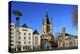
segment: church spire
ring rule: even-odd
[[[45,17],[48,18],[48,11],[46,11],[46,13]]]
[[[45,17],[42,21],[42,30],[43,34],[49,33],[52,34],[52,17],[49,18],[48,15],[48,11],[46,11],[46,13]]]
[[[62,27],[62,32],[66,33],[65,32],[65,27]]]
[[[48,11],[46,11],[45,20],[46,23],[49,24],[50,24],[49,16],[48,15]]]
[[[50,17],[50,22],[52,25],[52,17]]]
[[[44,19],[42,19],[42,25],[44,25]]]

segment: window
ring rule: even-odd
[[[27,46],[26,49],[29,49],[29,46]]]
[[[10,38],[14,38],[14,36],[12,35],[10,35]]]
[[[10,24],[12,25],[8,25],[11,26],[13,27],[15,25]]]
[[[28,34],[31,35],[31,33]]]
[[[23,31],[29,31],[27,29],[23,29]]]
[[[14,44],[11,44],[9,45],[14,46]]]
[[[28,48],[26,45],[26,50]]]
[[[21,35],[21,32],[19,32],[19,35]]]
[[[26,33],[23,34],[26,35]]]
[[[30,40],[29,43],[30,44],[31,44]]]
[[[26,49],[24,45],[23,48],[24,49]]]
[[[22,44],[20,43],[22,42],[18,41],[19,44]]]
[[[10,34],[15,34],[12,32],[10,32]]]
[[[10,31],[13,31],[15,29],[10,29]]]
[[[26,41],[24,41],[24,44],[26,44]]]
[[[29,37],[29,41],[31,38],[32,37]]]
[[[14,38],[14,36],[10,36],[10,38]]]
[[[21,39],[20,35],[19,37],[19,41]]]
[[[23,38],[26,39],[26,37]]]
[[[9,42],[13,42],[13,40],[9,39]]]
[[[14,40],[10,40],[10,42],[14,42]]]

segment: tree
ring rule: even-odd
[[[22,14],[20,11],[14,10],[12,12],[16,17],[17,20],[19,20],[19,17],[23,15]]]
[[[18,17],[22,16],[22,13],[20,11],[14,10],[12,12],[16,17],[16,26],[21,26],[19,24],[19,20],[20,18]]]

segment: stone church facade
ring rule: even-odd
[[[78,46],[78,37],[75,35],[70,34],[66,33],[65,27],[63,27],[62,30],[61,34],[58,38],[58,48],[77,48]]]
[[[52,27],[52,18],[49,18],[48,13],[49,12],[47,12],[42,22],[42,29],[41,42],[41,47],[44,49],[51,49],[52,48],[51,45],[52,47],[51,41],[55,40],[54,39],[52,31],[53,30]]]

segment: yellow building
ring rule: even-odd
[[[36,29],[33,33],[33,48],[36,49],[40,49],[41,41],[40,43],[41,39],[40,36],[37,30]]]

